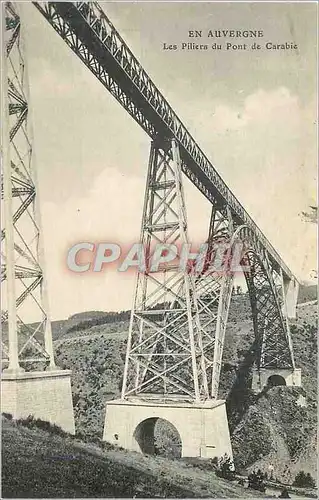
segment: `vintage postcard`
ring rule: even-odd
[[[156,0],[104,2],[1,2],[1,302],[2,358],[1,387],[2,498],[317,498],[317,114],[318,2],[165,2]]]

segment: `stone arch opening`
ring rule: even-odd
[[[276,374],[269,376],[267,380],[267,385],[269,388],[277,386],[286,386],[286,381],[284,377],[280,375]]]
[[[152,417],[144,420],[138,424],[134,432],[133,436],[140,449],[143,454],[148,454],[164,456],[170,458],[180,458],[182,455],[182,444],[181,437],[175,426],[165,419],[157,417]]]

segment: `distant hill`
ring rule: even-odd
[[[89,319],[99,318],[105,316],[107,313],[104,311],[86,311],[84,312],[76,313],[70,316],[69,316],[68,320],[69,322],[74,321],[81,321]]]
[[[54,340],[58,340],[73,332],[81,331],[87,328],[93,327],[100,324],[116,323],[124,319],[129,320],[130,311],[111,312],[97,311],[87,311],[74,314],[68,318],[63,320],[55,320],[51,321],[52,336]],[[32,323],[31,326],[36,327],[39,323]]]
[[[129,319],[130,310],[117,312],[113,311],[108,312],[106,311],[88,311],[76,313],[72,315],[68,318],[63,320],[55,320],[51,321],[52,334],[55,341],[73,332],[80,332],[85,329],[98,325],[113,323]],[[298,299],[298,303],[302,303],[318,299],[317,298],[317,289],[316,285],[307,285],[301,284],[299,288]],[[249,305],[246,313],[250,314]],[[249,297],[246,293],[241,295]],[[36,323],[31,325],[34,326],[38,324]]]
[[[298,303],[302,303],[310,301],[317,300],[318,298],[318,289],[316,285],[305,285],[301,284],[299,287],[298,299]]]

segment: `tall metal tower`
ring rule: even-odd
[[[131,395],[147,396],[161,399],[170,398],[179,398],[200,401],[209,397],[206,363],[203,347],[194,276],[189,272],[184,272],[179,269],[180,261],[161,262],[151,255],[156,243],[159,253],[158,258],[165,254],[170,245],[174,245],[180,255],[181,245],[188,244],[187,221],[182,182],[181,163],[177,140],[158,140],[152,143],[151,147],[142,221],[141,240],[147,256],[144,270],[138,272],[134,301],[130,324],[122,393],[122,399]]]
[[[67,370],[59,370],[55,364],[45,276],[39,200],[30,117],[27,70],[22,35],[21,19],[16,4],[9,2],[1,5],[3,24],[2,28],[1,109],[1,161],[2,165],[1,184],[2,223],[1,240],[1,293],[2,353],[1,402],[2,411],[10,413],[16,418],[25,417],[31,414],[35,416],[59,425],[67,431],[74,434],[74,421],[70,377],[71,372]]]
[[[204,269],[202,274],[196,281],[196,290],[199,303],[201,327],[205,333],[203,337],[205,354],[209,360],[208,365],[208,377],[211,382],[210,398],[218,399],[218,392],[222,362],[223,350],[228,316],[234,281],[234,273],[231,265],[234,243],[237,242],[234,236],[234,221],[231,211],[227,205],[222,203],[216,198],[213,203],[208,238],[208,261],[212,261],[217,270],[209,271]],[[226,253],[227,258],[225,264],[222,263]]]
[[[1,237],[2,243],[2,323],[3,333],[2,360],[10,371],[19,371],[40,362],[40,366],[55,367],[50,321],[48,315],[48,306],[46,286],[43,267],[43,247],[37,181],[29,113],[28,78],[23,43],[21,33],[21,22],[16,6],[10,1],[3,6],[5,10],[3,31],[2,84],[2,136],[2,190],[3,216]]]
[[[155,241],[160,244],[187,242],[187,224],[180,177],[182,171],[213,206],[208,242],[214,252],[214,245],[221,236],[229,243],[238,239],[247,242],[246,260],[250,269],[246,276],[252,307],[256,344],[256,362],[258,371],[265,370],[259,390],[272,372],[284,371],[288,385],[300,385],[300,374],[295,373],[290,334],[286,316],[294,314],[298,287],[292,272],[223,180],[175,112],[163,96],[97,2],[52,2],[43,1],[33,3],[63,40],[92,73],[148,135],[152,141],[142,226],[141,241],[149,249]],[[216,421],[222,421],[225,447],[222,443],[219,449],[223,453],[230,447],[225,409],[217,398],[226,326],[233,281],[232,273],[221,275],[185,276],[167,263],[158,269],[151,269],[147,258],[146,271],[138,276],[130,329],[121,401],[108,403],[105,431],[105,439],[113,441],[120,434],[119,444],[134,448],[135,444],[131,431],[141,418],[160,413],[173,418],[185,415],[186,407],[180,404],[181,399],[190,401],[187,410],[189,417],[196,414],[196,436],[186,453],[197,453],[202,441],[206,443],[206,454],[216,454],[220,431],[214,427]],[[170,397],[180,401],[169,407],[164,403]],[[144,402],[137,401],[135,408],[131,402],[133,395]],[[150,406],[144,401],[157,398],[157,403]],[[280,290],[275,284],[280,277]]]
[[[224,402],[217,399],[217,394],[222,355],[222,351],[232,287],[233,274],[216,277],[208,274],[204,277],[190,261],[192,250],[188,237],[186,209],[183,188],[180,149],[175,138],[162,138],[158,136],[151,144],[140,239],[145,253],[144,269],[138,270],[129,330],[121,399],[107,403],[104,439],[113,442],[120,439],[119,444],[130,449],[151,453],[155,452],[154,438],[156,421],[160,418],[167,420],[177,428],[182,441],[182,455],[211,457],[226,454],[233,457]],[[216,208],[212,217],[215,234],[209,245],[212,253],[217,239],[228,234],[228,224],[229,210],[224,213]]]

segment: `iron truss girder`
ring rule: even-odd
[[[179,143],[183,171],[203,194],[212,202],[217,198],[230,207],[234,219],[238,225],[245,224],[253,231],[261,249],[268,254],[269,259],[277,272],[283,271],[285,276],[292,279],[293,275],[276,251],[221,178],[214,167],[204,154],[186,128],[154,84],[103,11],[97,2],[33,2],[37,8],[72,50],[146,132],[154,140],[158,134],[163,137],[174,137]]]
[[[97,3],[93,2],[34,2],[38,9],[73,51],[154,141],[157,136],[175,138],[178,142],[181,161],[181,169],[193,183],[213,203],[213,212],[218,207],[218,217],[213,225],[215,237],[229,235],[230,220],[234,228],[243,225],[249,233],[250,247],[263,265],[251,279],[246,276],[255,318],[255,335],[261,338],[258,365],[270,364],[272,355],[273,346],[280,339],[281,345],[285,345],[286,358],[293,362],[291,340],[280,307],[279,294],[274,282],[274,274],[282,274],[293,280],[293,275],[268,241],[223,181],[175,113],[153,83]],[[207,331],[203,331],[202,339],[205,352],[204,358],[208,368],[214,369],[212,395],[217,392],[226,324],[232,287],[232,275],[223,278],[201,277],[196,283],[201,320]],[[172,222],[149,221],[145,219],[143,228],[145,236],[153,238],[157,242],[168,241],[177,234],[178,223]],[[168,197],[174,188],[174,181],[152,180],[153,185],[149,184],[150,190],[165,192]],[[149,328],[158,328],[154,313],[149,310],[147,314],[143,311],[136,312],[136,320],[147,323]],[[280,324],[279,332],[276,337],[268,336],[262,324],[266,319]],[[167,373],[158,378],[158,366],[152,368],[149,380],[167,380]],[[268,294],[262,284],[266,274],[268,282]],[[172,321],[176,317],[169,311],[167,321]],[[140,361],[146,371],[149,364],[145,360]],[[168,290],[166,286],[162,286],[162,297]],[[174,296],[180,297],[184,295],[180,289]],[[180,381],[176,378],[174,383],[180,388]],[[158,345],[155,334],[153,348]],[[148,380],[142,388],[146,393]],[[286,344],[290,345],[288,358]],[[169,340],[176,343],[175,335]],[[134,351],[131,359],[138,357]],[[173,285],[181,287],[181,282]],[[253,254],[248,253],[250,261]],[[225,215],[225,206],[229,212]]]

